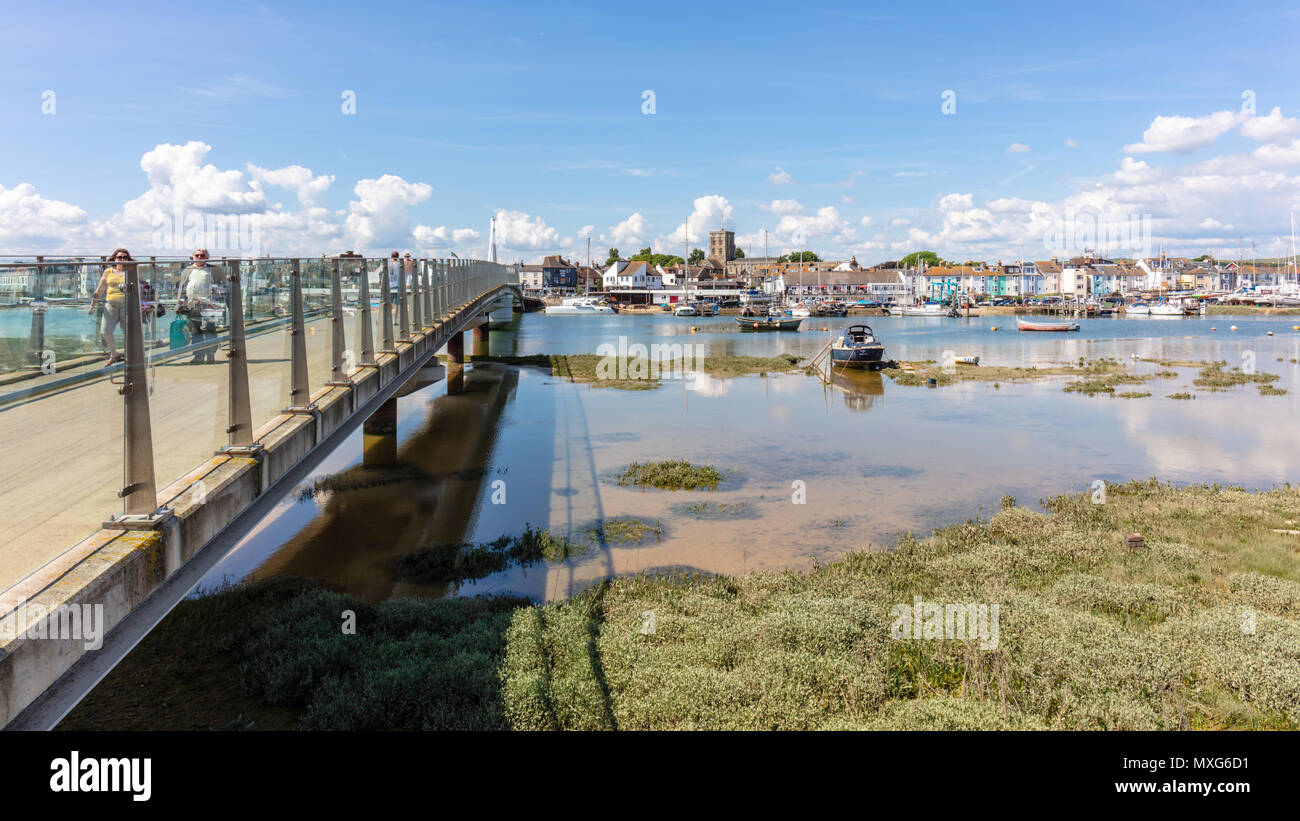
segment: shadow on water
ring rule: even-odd
[[[435,399],[423,427],[398,448],[395,406],[390,403],[365,422],[363,462],[317,481],[311,491],[321,512],[266,559],[248,578],[257,579],[285,575],[319,579],[334,588],[373,602],[410,591],[401,591],[394,570],[399,557],[432,543],[454,544],[464,541],[478,517],[502,415],[517,388],[518,372],[512,369],[478,369],[464,373],[462,390]],[[426,590],[435,595],[446,591]]]

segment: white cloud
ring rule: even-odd
[[[778,169],[768,176],[768,182],[775,185],[784,185],[792,182],[792,176],[788,173],[781,169]]]
[[[1274,107],[1270,113],[1263,117],[1254,117],[1246,119],[1241,128],[1241,133],[1246,137],[1265,143],[1278,143],[1287,142],[1290,138],[1300,134],[1300,119],[1282,116],[1281,107]]]
[[[610,229],[611,242],[629,255],[644,246],[647,224],[643,216],[638,212],[633,214]],[[626,248],[635,246],[635,250],[626,252]]]
[[[1240,112],[1226,110],[1199,117],[1171,116],[1157,116],[1143,134],[1143,142],[1123,146],[1126,153],[1180,152],[1185,153],[1212,143],[1220,136],[1238,125],[1245,116]]]
[[[1065,146],[1071,148],[1077,147],[1078,143],[1074,140],[1068,137],[1065,141]]]
[[[703,244],[706,240],[709,232],[717,229],[727,220],[732,219],[734,210],[727,198],[720,195],[706,195],[694,199],[692,214],[670,234],[657,236],[653,248],[681,248],[686,241],[695,244]]]
[[[874,219],[870,216],[865,216],[860,219],[859,223],[861,227],[866,228],[870,228],[874,223]]]
[[[295,193],[302,205],[312,205],[317,203],[319,199],[336,179],[331,175],[314,176],[311,170],[299,165],[293,165],[278,169],[266,169],[249,162],[246,167],[251,177],[262,182],[280,187]]]
[[[434,188],[426,183],[411,183],[396,175],[387,174],[377,179],[362,179],[355,185],[354,192],[358,198],[348,204],[349,213],[344,223],[355,247],[371,250],[388,247],[399,249],[407,246],[414,239],[408,208],[429,199]]]
[[[1017,142],[1012,142],[1004,152],[1009,154],[1014,153],[1027,153],[1031,151],[1030,147],[1025,144]]]
[[[540,217],[534,217],[524,212],[504,209],[496,211],[498,243],[502,248],[513,250],[550,250],[560,245],[560,238],[558,230],[546,224],[545,220]]]

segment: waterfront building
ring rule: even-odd
[[[642,260],[617,260],[603,273],[603,283],[605,291],[630,289],[647,290],[663,289],[662,275],[657,268]]]

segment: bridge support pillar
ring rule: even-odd
[[[464,340],[463,333],[457,333],[447,340],[447,349],[449,358],[452,363],[458,365],[463,365],[465,360],[464,355]]]
[[[474,328],[473,333],[473,357],[485,357],[489,355],[489,343],[490,335],[489,326],[487,322]]]
[[[391,465],[397,463],[397,398],[392,397],[379,406],[372,415],[363,422],[363,466],[368,467],[378,467]]]

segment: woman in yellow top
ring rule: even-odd
[[[118,248],[109,257],[109,261],[117,264],[105,268],[93,295],[89,312],[93,315],[97,303],[103,301],[103,315],[101,332],[109,357],[104,365],[111,365],[125,358],[116,349],[114,333],[117,326],[121,323],[125,335],[125,278],[126,264],[134,261],[126,249]]]

